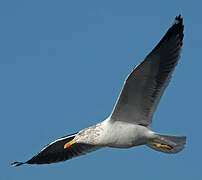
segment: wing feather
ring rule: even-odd
[[[134,69],[129,75],[125,81],[124,86],[111,115],[111,120],[125,121],[131,123],[139,124],[147,126],[151,124],[153,113],[154,113],[162,95],[169,82],[171,78],[171,75],[180,57],[181,48],[183,39],[183,31],[184,27],[183,24],[183,20],[180,15],[176,17],[174,22],[165,35],[158,44],[146,58],[137,66]]]
[[[77,134],[71,134],[73,135],[66,136],[58,139],[54,141],[46,146],[37,154],[29,160],[25,162],[15,162],[11,164],[14,166],[18,166],[24,164],[47,164],[54,163],[62,161],[68,160],[74,157],[86,154],[87,153],[96,150],[101,147],[88,144],[86,144],[76,143],[65,149],[64,150],[64,145],[68,142],[72,140],[75,136]]]

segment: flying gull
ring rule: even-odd
[[[165,89],[168,85],[173,71],[178,62],[183,42],[183,20],[179,14],[175,19],[172,25],[164,36],[154,49],[152,50],[140,64],[136,66],[126,79],[122,90],[111,114],[107,119],[93,126],[84,129],[74,134],[62,137],[52,142],[46,146],[37,154],[26,162],[13,162],[12,166],[19,166],[23,164],[45,164],[54,163],[67,160],[72,158],[104,147],[125,148],[141,145],[145,145],[157,151],[172,154],[180,152],[184,147],[186,140],[186,136],[171,136],[157,133],[151,130],[152,117],[161,98]]]

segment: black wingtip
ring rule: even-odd
[[[25,164],[26,163],[20,162],[14,162],[10,164],[15,167]]]
[[[180,13],[177,17],[176,15],[176,19],[182,19],[181,14]]]
[[[173,23],[173,25],[178,24],[183,25],[183,19],[180,13],[179,15],[175,17],[175,19]]]

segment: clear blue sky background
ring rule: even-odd
[[[0,147],[0,180],[6,180],[73,179],[148,179],[201,179],[202,157],[201,131],[202,123],[201,114],[202,70],[201,50],[202,38],[201,9],[202,5],[200,1],[127,1],[97,1],[93,0],[57,1],[48,0],[22,1],[9,0],[0,2],[0,135],[1,140]],[[146,56],[162,37],[172,23],[175,16],[180,13],[184,16],[185,32],[184,44],[181,59],[176,69],[173,78],[162,99],[153,120],[153,130],[163,133],[179,135],[184,135],[188,136],[186,148],[180,153],[176,155],[169,155],[157,152],[143,146],[124,150],[118,149],[105,148],[87,155],[61,163],[49,165],[27,165],[17,168],[9,166],[12,161],[23,161],[29,159],[45,145],[57,138],[75,132],[105,119],[110,113],[122,86],[124,80],[128,73]]]

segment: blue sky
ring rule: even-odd
[[[1,157],[0,170],[1,168],[0,179],[5,180],[19,179],[23,180],[50,179],[109,179],[162,179],[166,180],[175,179],[201,178],[201,156],[201,130],[202,122],[200,113],[202,109],[201,102],[202,83],[201,36],[202,27],[201,20],[201,1],[157,1],[153,2],[147,1],[93,1],[88,0],[66,1],[39,0],[31,1],[17,1],[11,0],[0,2],[0,116]],[[153,130],[163,133],[179,135],[184,135],[188,136],[186,148],[180,153],[176,155],[169,155],[157,152],[143,146],[124,150],[118,149],[105,148],[84,156],[61,163],[56,164],[39,166],[35,165],[16,168],[10,166],[11,161],[23,161],[29,159],[45,145],[59,137],[76,132],[81,129],[102,121],[110,114],[125,78],[132,68],[144,58],[158,42],[172,23],[173,18],[180,13],[183,15],[185,27],[185,36],[181,60],[174,73],[173,78],[162,99],[153,120]]]

